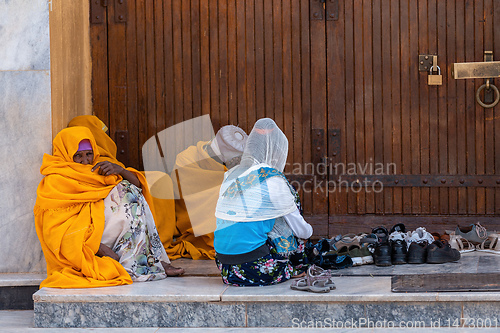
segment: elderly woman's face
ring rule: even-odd
[[[93,150],[80,150],[82,151],[78,151],[74,154],[73,159],[74,162],[86,165],[92,164],[94,159],[94,155]]]

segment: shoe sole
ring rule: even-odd
[[[351,258],[353,262],[353,266],[358,266],[368,264],[373,264],[373,257],[371,256],[367,256],[363,257],[351,257]]]
[[[409,257],[408,260],[408,264],[424,264],[425,262],[425,258],[413,258]]]
[[[407,255],[395,255],[392,259],[392,263],[393,265],[397,265],[406,264],[407,263],[406,256]]]
[[[434,258],[430,260],[428,258],[426,262],[430,264],[441,264],[451,262],[455,262],[460,260],[460,258],[455,259],[451,260],[448,258]]]

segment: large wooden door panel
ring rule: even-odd
[[[439,216],[456,216],[458,221],[461,217],[478,215],[494,217],[500,215],[497,178],[500,159],[497,129],[499,125],[492,109],[484,109],[475,102],[474,93],[485,80],[454,80],[450,72],[454,62],[483,61],[483,51],[494,50],[495,58],[499,58],[500,29],[493,25],[500,15],[500,5],[492,1],[380,0],[339,0],[339,21],[326,21],[328,105],[328,128],[339,130],[341,134],[340,157],[329,156],[336,164],[363,166],[367,164],[395,165],[396,172],[380,176],[366,175],[372,181],[380,179],[385,187],[381,193],[371,193],[363,189],[357,193],[347,190],[330,195],[330,233],[334,235],[334,230],[359,230],[364,224],[363,219],[352,219],[347,216],[367,216],[366,220],[375,221],[366,215],[427,216],[426,221],[440,221]],[[442,86],[427,86],[427,73],[418,72],[418,54],[437,54],[444,80]],[[358,168],[357,174],[343,176],[351,182],[364,178]],[[332,179],[339,181],[337,173]],[[490,178],[489,186],[484,184]]]
[[[348,0],[326,1],[308,0],[123,0],[127,10],[123,19],[117,19],[119,1],[107,1],[102,22],[91,24],[93,80],[92,89],[94,113],[109,124],[110,134],[119,144],[119,158],[131,166],[142,168],[141,147],[148,138],[170,126],[201,115],[210,114],[215,131],[227,124],[239,125],[248,132],[258,118],[272,117],[289,138],[288,174],[300,168],[299,174],[289,175],[299,186],[305,212],[315,226],[315,233],[321,237],[342,232],[366,230],[369,223],[390,221],[418,216],[417,222],[450,223],[449,216],[466,221],[478,215],[495,222],[500,213],[500,189],[496,177],[500,168],[500,117],[495,116],[495,108],[485,110],[475,102],[475,91],[485,80],[453,80],[451,72],[453,62],[483,61],[484,50],[492,50],[496,60],[500,58],[500,31],[493,23],[500,18],[500,3],[492,0]],[[427,73],[418,72],[418,54],[437,54],[443,77],[443,86],[427,86]],[[354,190],[348,186],[364,181],[381,182],[382,191]],[[317,174],[321,164],[328,164],[329,174]],[[322,187],[309,186],[314,179],[325,182]],[[381,168],[386,171],[379,175],[373,171]]]

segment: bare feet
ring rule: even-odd
[[[98,252],[95,254],[100,257],[106,256],[110,257],[115,260],[119,262],[120,259],[118,255],[109,247],[104,244],[101,243]]]
[[[169,263],[164,262],[162,261],[161,263],[168,277],[169,276],[179,276],[184,274],[185,272],[183,268],[178,268],[174,267]]]

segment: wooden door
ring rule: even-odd
[[[141,147],[148,138],[170,126],[201,115],[210,114],[215,131],[227,124],[238,125],[249,132],[257,118],[272,117],[289,138],[288,176],[300,190],[305,212],[319,237],[354,231],[367,231],[379,224],[389,226],[401,220],[411,228],[422,225],[440,232],[459,223],[482,221],[489,229],[495,229],[500,209],[500,192],[497,178],[500,167],[500,137],[495,130],[500,124],[493,109],[483,110],[474,100],[475,91],[485,80],[454,80],[450,74],[453,62],[482,61],[484,50],[492,50],[496,60],[500,55],[500,35],[492,20],[500,17],[500,5],[491,0],[223,0],[93,0],[91,4],[91,32],[93,79],[92,92],[94,113],[108,123],[111,136],[117,141],[120,159],[129,165],[142,169]],[[443,77],[443,86],[427,86],[427,73],[418,71],[418,54],[437,54]],[[359,185],[368,182],[380,184],[377,193]]]
[[[339,187],[347,191],[337,191],[329,197],[330,233],[365,230],[381,224],[389,226],[401,221],[411,228],[422,226],[438,231],[453,229],[458,224],[467,224],[481,221],[489,230],[499,228],[498,216],[500,212],[499,169],[500,165],[499,120],[495,115],[495,109],[484,109],[475,102],[475,93],[484,80],[454,80],[452,73],[453,63],[483,61],[484,51],[492,50],[497,60],[500,55],[500,28],[493,23],[500,18],[500,4],[494,1],[432,0],[347,0],[343,1],[326,1],[326,11],[338,5],[338,20],[325,20],[326,32],[327,93],[328,129],[340,134],[340,143],[333,140],[335,148],[329,155],[333,163],[340,163],[340,168],[332,178],[340,185],[340,179],[348,184]],[[427,72],[419,72],[418,54],[438,55],[438,61],[443,77],[443,86],[431,86],[427,84]],[[383,190],[376,191],[370,186],[358,186],[358,181],[362,183],[383,185]]]

